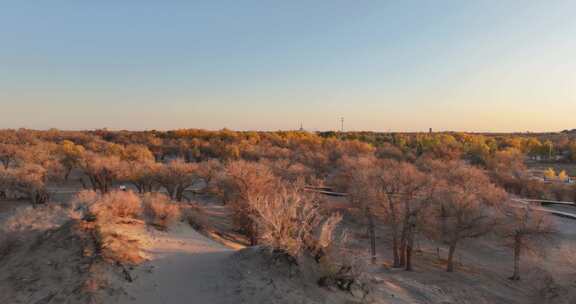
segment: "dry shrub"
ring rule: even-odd
[[[73,205],[83,204],[84,205],[90,205],[100,198],[100,196],[96,191],[92,190],[83,190],[79,192],[72,198],[71,203]]]
[[[263,196],[259,196],[250,201],[250,208],[253,212],[252,217],[257,226],[259,239],[261,243],[270,247],[274,250],[285,253],[293,258],[297,258],[307,251],[315,256],[321,256],[323,251],[329,246],[332,240],[333,231],[342,218],[340,215],[333,215],[325,220],[319,211],[319,206],[314,195],[302,191],[298,185],[280,185],[277,191]]]
[[[314,241],[315,247],[317,251],[321,251],[325,252],[332,244],[334,240],[335,229],[342,219],[342,214],[333,214],[324,221],[320,227],[318,237]]]
[[[126,264],[133,265],[143,262],[145,259],[141,253],[141,241],[138,234],[139,225],[143,227],[144,222],[138,218],[142,218],[143,208],[141,199],[134,192],[115,191],[100,195],[92,191],[82,191],[72,201],[74,205],[84,206],[87,211],[86,215],[80,225],[82,229],[92,235],[96,244],[94,251],[99,252],[106,261],[120,265]]]
[[[134,265],[140,264],[146,260],[144,256],[141,253],[141,245],[138,239],[131,238],[130,236],[117,232],[113,229],[109,229],[101,226],[97,230],[97,239],[99,240],[102,256],[106,261],[119,263],[123,264]]]
[[[370,292],[370,288],[366,275],[366,271],[370,257],[369,253],[352,249],[350,249],[355,247],[350,244],[350,239],[347,233],[343,233],[339,240],[330,242],[330,246],[326,248],[325,253],[318,262],[319,266],[319,274],[318,285],[325,287],[335,287],[343,291],[346,291],[365,299]]]
[[[141,217],[142,213],[142,202],[138,196],[132,192],[114,191],[104,195],[95,202],[89,207],[89,212],[100,220],[103,220],[117,218],[132,218],[136,219]]]
[[[144,207],[145,213],[147,218],[151,223],[151,224],[164,230],[165,230],[172,224],[179,220],[181,216],[181,211],[179,206],[175,203],[170,200],[166,195],[158,193],[148,193],[143,197]]]
[[[249,237],[252,246],[257,244],[257,228],[254,220],[257,216],[252,205],[258,201],[276,191],[279,180],[273,173],[269,167],[261,163],[241,161],[229,162],[226,168],[226,174],[221,177],[219,184],[223,200],[231,209],[233,213],[233,222],[239,232]]]
[[[308,238],[308,234],[312,231],[313,227],[310,227],[316,222],[317,212],[317,207],[305,201],[303,195],[283,189],[276,195],[272,195],[259,197],[250,202],[254,211],[253,219],[257,226],[259,239],[261,243],[270,247],[278,251],[284,252],[293,257],[299,256],[305,247],[304,241]]]
[[[197,203],[193,203],[188,205],[186,209],[183,210],[184,215],[183,216],[194,229],[201,231],[206,230],[209,225],[206,212],[202,206]]]
[[[87,257],[100,257],[108,263],[123,267],[123,265],[136,265],[143,262],[147,259],[142,252],[142,238],[139,234],[144,230],[137,225],[143,226],[144,222],[132,219],[129,223],[122,222],[120,223],[114,223],[108,218],[104,221],[94,217],[94,219],[86,220],[80,222],[78,227],[88,238],[83,247],[83,255]]]
[[[95,203],[101,196],[96,192],[92,190],[82,190],[73,197],[68,204],[69,208],[75,211],[86,213],[89,209],[89,207]]]
[[[364,278],[367,256],[348,250],[349,245],[345,236],[341,236],[339,241],[335,243],[337,228],[342,219],[341,214],[323,215],[314,195],[303,191],[299,185],[281,185],[277,192],[265,196],[259,197],[251,202],[251,207],[254,211],[254,221],[257,225],[259,242],[272,250],[275,260],[282,259],[290,265],[298,265],[298,271],[305,273],[311,273],[319,285],[327,287],[334,287],[365,299],[369,292],[369,288]],[[290,267],[289,269],[289,275],[293,275]]]

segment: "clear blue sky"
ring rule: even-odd
[[[111,1],[0,1],[0,128],[48,128],[79,129],[107,127],[113,129],[223,128],[272,130],[297,128],[301,122],[309,130],[335,129],[339,116],[345,116],[347,129],[410,131],[428,129],[474,131],[534,131],[576,128],[576,1],[505,1],[337,1]]]

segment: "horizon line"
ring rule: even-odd
[[[310,130],[306,129],[300,130],[299,128],[293,129],[263,129],[259,130],[251,129],[235,129],[224,127],[219,129],[203,128],[190,127],[188,128],[163,128],[141,129],[111,128],[106,127],[78,129],[64,128],[57,128],[53,127],[49,128],[33,128],[20,127],[16,128],[0,128],[0,131],[5,131],[10,130],[15,131],[19,130],[40,131],[49,131],[54,130],[68,132],[89,132],[100,131],[123,132],[165,132],[183,130],[199,130],[213,132],[227,130],[235,132],[264,132],[268,133],[277,132],[288,132],[299,131],[311,133],[322,133],[326,132],[345,133],[463,133],[486,134],[546,134],[561,133],[567,131],[575,131],[576,129],[567,129],[552,131],[532,131],[528,130],[522,131],[477,131],[455,130],[428,130],[415,131],[391,130],[384,131],[378,130],[344,130],[344,131],[332,129],[320,130]]]

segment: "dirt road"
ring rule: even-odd
[[[232,297],[225,292],[230,282],[224,268],[224,262],[234,251],[205,237],[187,226],[183,225],[168,233],[152,231],[153,241],[149,250],[152,260],[137,267],[132,273],[134,279],[134,283],[128,283],[126,289],[128,296],[118,302],[120,303],[157,304],[180,303],[193,303],[197,304],[210,303],[234,303]]]

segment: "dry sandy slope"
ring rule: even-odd
[[[239,251],[232,250],[202,235],[187,225],[181,224],[167,232],[161,232],[150,229],[150,242],[147,246],[147,255],[152,259],[130,271],[134,279],[132,283],[124,282],[122,288],[127,293],[119,298],[110,298],[105,303],[172,304],[186,303],[205,304],[266,303],[284,304],[301,303],[358,303],[350,296],[338,291],[332,291],[318,287],[313,280],[303,280],[297,277],[289,278],[283,265],[271,265],[262,247],[257,247]],[[387,301],[382,303],[412,303],[399,301]]]
[[[203,236],[187,225],[182,224],[167,232],[161,232],[150,229],[151,241],[147,253],[151,258],[151,260],[135,268],[132,272],[134,282],[126,284],[125,289],[128,295],[116,303],[160,304],[166,303],[233,303],[232,299],[221,291],[226,289],[229,280],[225,272],[224,261],[235,252]]]
[[[111,282],[113,287],[127,293],[115,292],[103,303],[177,303],[268,303],[281,304],[304,303],[359,303],[358,298],[354,299],[338,291],[331,291],[318,287],[313,280],[302,280],[298,277],[289,278],[280,264],[273,265],[255,248],[236,252],[202,235],[186,224],[180,224],[166,233],[142,226],[133,229],[145,239],[144,249],[151,260],[130,270],[133,282],[118,280]],[[524,259],[525,281],[513,283],[506,279],[511,270],[511,252],[489,242],[471,243],[459,250],[465,266],[460,266],[457,273],[447,274],[432,255],[416,257],[416,271],[409,273],[397,270],[372,269],[371,274],[375,276],[374,299],[377,303],[574,303],[569,290],[573,286],[576,245],[576,221],[554,217],[561,240],[557,247],[551,248],[544,261],[536,263],[559,275],[558,282],[566,286],[553,286],[547,292],[546,301],[534,298],[532,279],[541,271],[539,267],[532,267],[530,259]],[[73,261],[79,257],[76,238],[68,238],[67,230],[46,235],[43,242],[33,250],[22,248],[12,259],[0,262],[0,303],[33,303],[42,299],[54,299],[53,303],[65,298],[75,303],[74,297],[69,297],[78,277],[73,266],[83,263]],[[53,270],[54,265],[63,265],[58,273]],[[71,287],[64,292],[60,291],[63,284]],[[379,235],[383,237],[387,234],[382,231]],[[359,247],[366,246],[363,240]],[[381,247],[384,253],[390,250]]]
[[[105,303],[172,304],[186,303],[205,304],[262,303],[286,304],[299,303],[315,304],[332,303],[361,303],[360,299],[339,291],[320,288],[314,280],[310,280],[306,272],[289,278],[286,271],[286,265],[271,263],[265,248],[258,247],[237,251],[228,248],[204,236],[185,224],[181,224],[167,232],[161,232],[149,229],[150,241],[147,252],[151,260],[135,268],[130,272],[135,280],[131,283],[125,282],[123,288],[127,294],[118,298],[111,298]],[[435,290],[419,285],[423,292],[429,293],[426,297],[420,297],[401,287],[393,285],[392,281],[384,278],[383,283],[370,303],[402,304],[415,303],[431,303],[421,299],[435,299],[434,303],[441,303],[442,296],[437,296]]]

